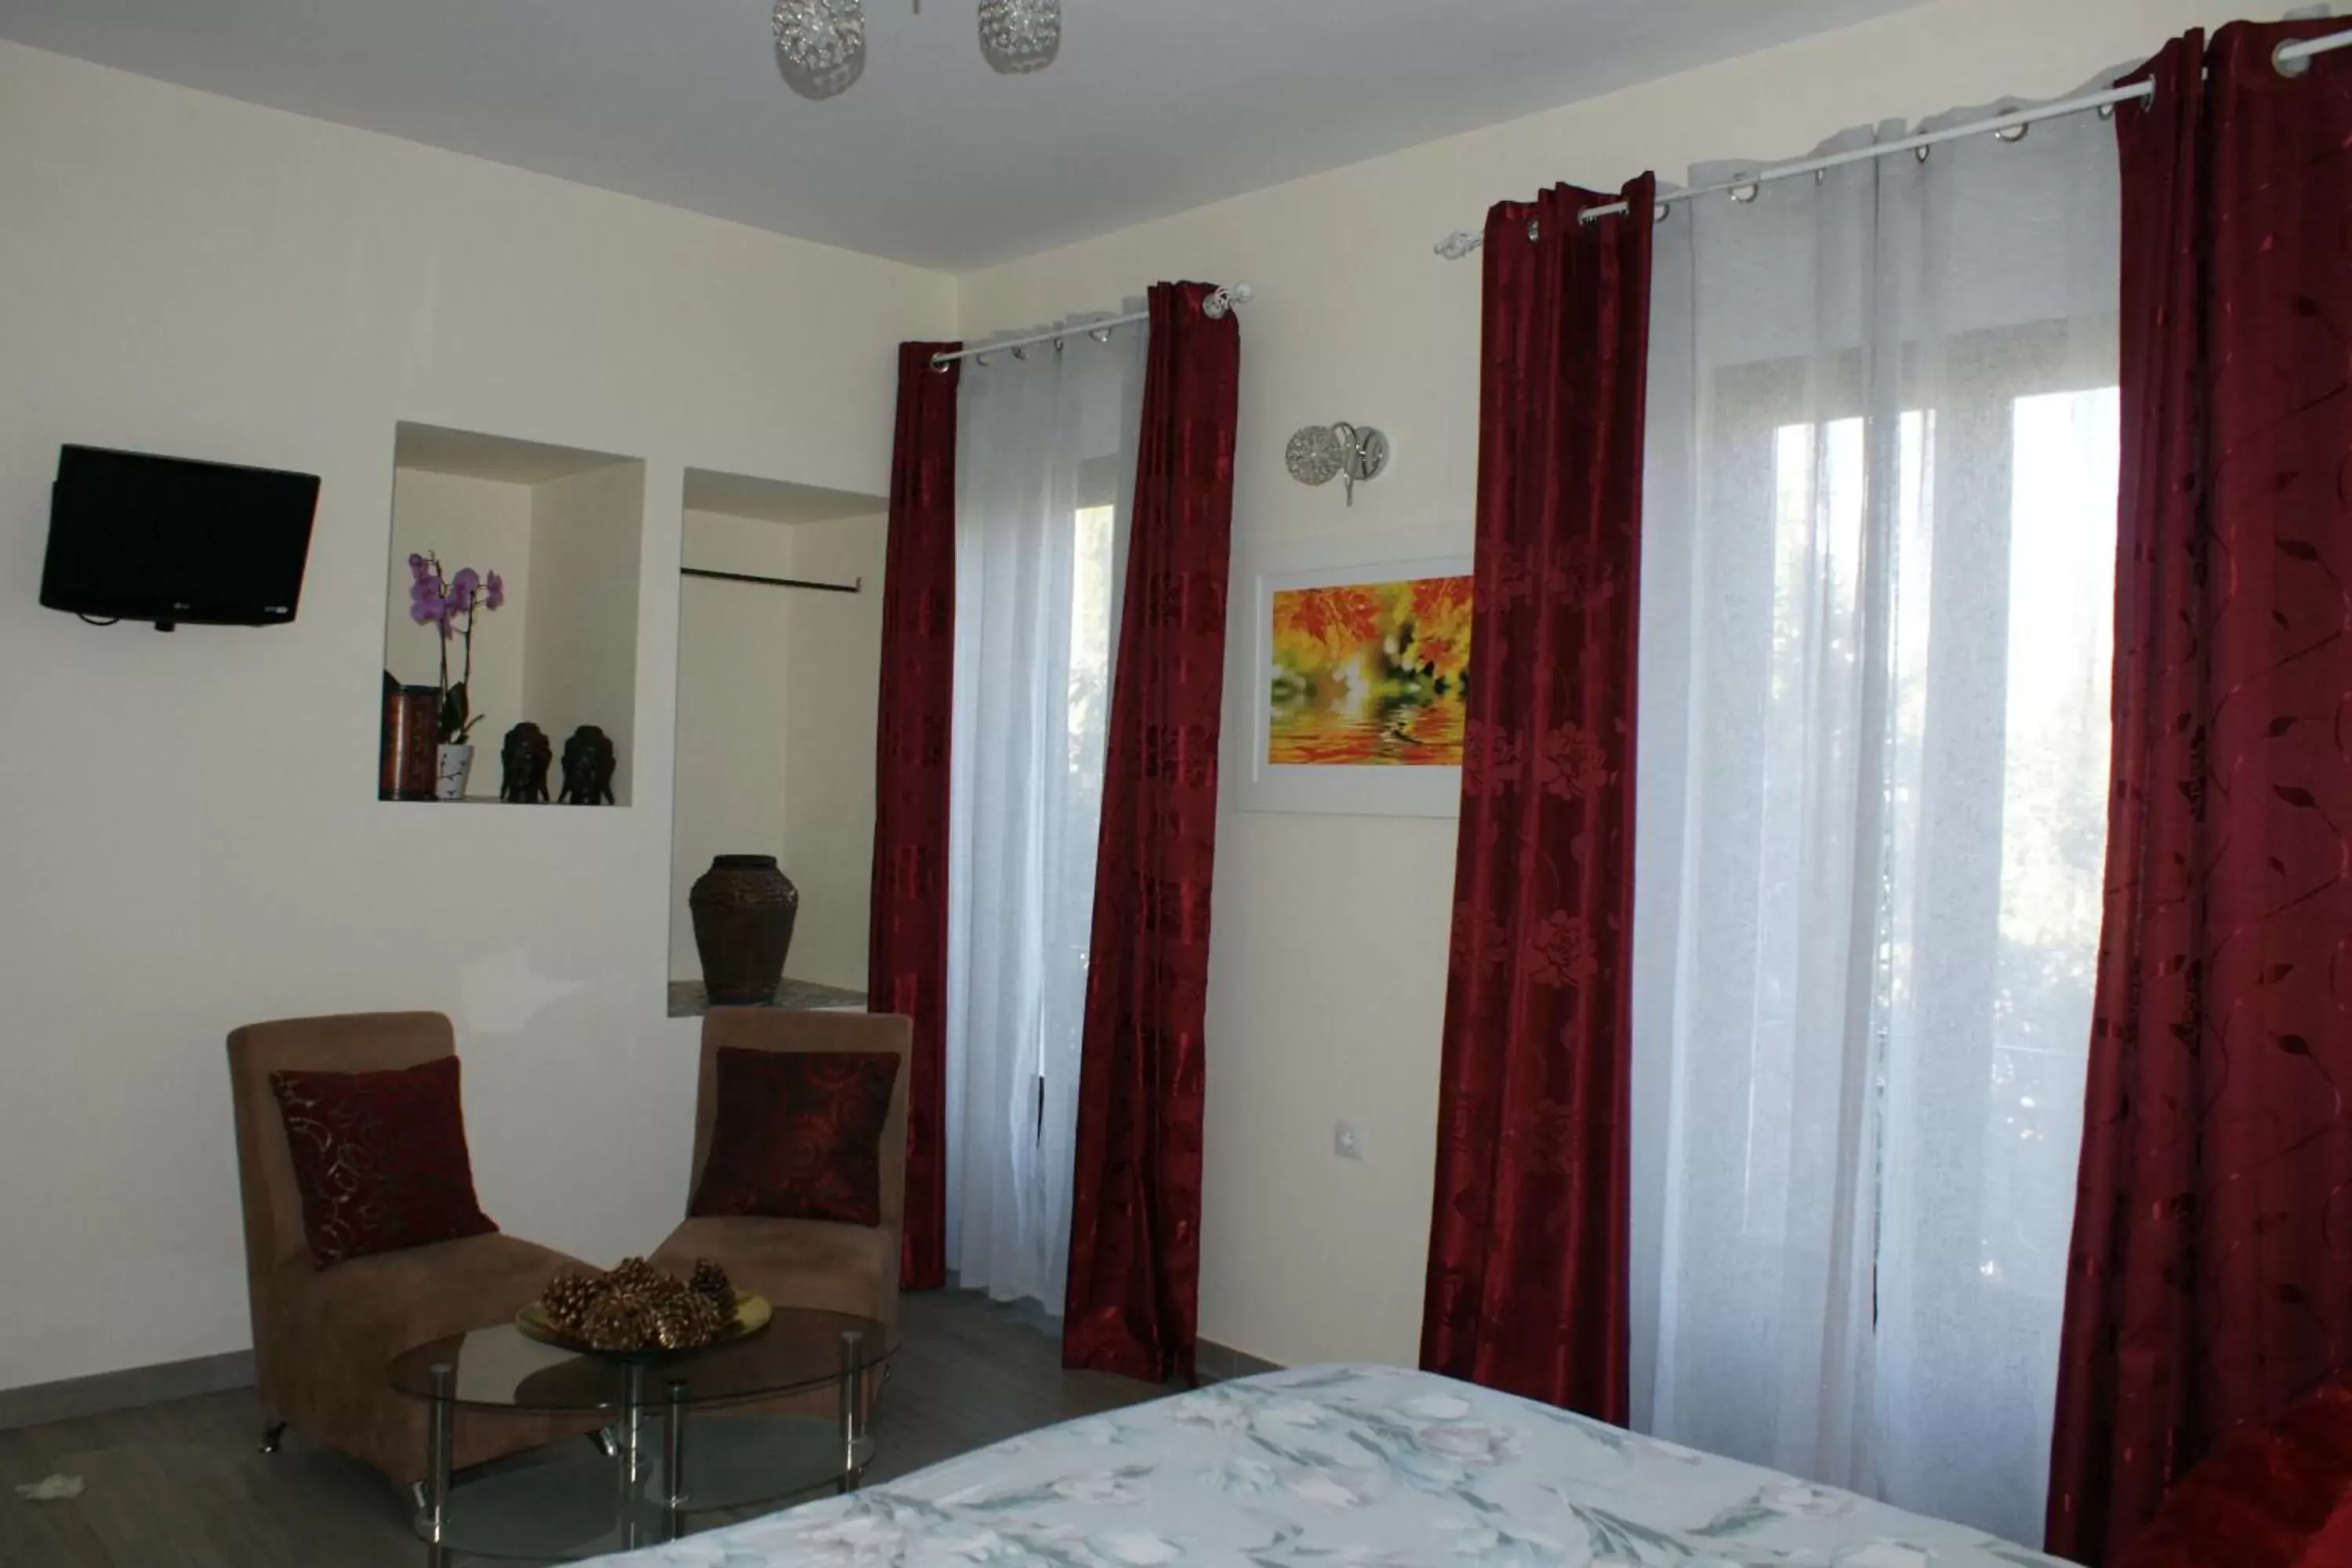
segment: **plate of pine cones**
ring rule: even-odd
[[[708,1258],[697,1260],[690,1276],[683,1279],[633,1257],[603,1274],[566,1270],[551,1280],[539,1300],[519,1311],[516,1325],[527,1337],[567,1350],[618,1358],[656,1358],[692,1352],[753,1336],[768,1326],[773,1311],[762,1297],[735,1289],[721,1266]]]

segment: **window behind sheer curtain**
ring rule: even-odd
[[[1653,1432],[2028,1540],[2038,1539],[2079,1135],[2104,856],[2117,450],[2116,154],[2110,128],[2092,117],[2036,126],[2023,143],[1962,142],[1766,188],[1758,202],[1680,208],[1659,232],[1645,551],[1636,980],[1636,1420]]]
[[[1005,1300],[1034,1299],[1058,1315],[1065,1297],[1076,1100],[1124,521],[1140,406],[1143,331],[1124,328],[1103,344],[1074,327],[1070,347],[1002,353],[967,370],[960,395],[957,646],[951,763],[948,1019],[948,1258],[961,1285]]]

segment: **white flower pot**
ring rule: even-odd
[[[438,746],[436,798],[441,801],[459,801],[465,798],[476,748],[471,744],[445,744]]]

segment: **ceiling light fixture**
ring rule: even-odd
[[[862,0],[776,0],[772,24],[779,70],[794,91],[813,100],[829,99],[845,91],[863,75],[866,59],[865,26]]]
[[[979,30],[982,52],[992,68],[1001,74],[1016,75],[1039,71],[1051,65],[1058,55],[1061,40],[1061,0],[982,0],[979,7]]]
[[[794,92],[815,100],[843,94],[863,76],[866,61],[864,0],[775,0],[772,23],[779,71]],[[984,59],[1000,74],[1019,75],[1040,71],[1055,62],[1061,45],[1061,0],[982,0],[978,7],[979,39]]]

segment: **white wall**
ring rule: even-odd
[[[685,560],[699,568],[824,582],[865,582],[862,595],[845,595],[693,578],[682,582],[678,666],[677,797],[671,894],[670,973],[682,981],[701,976],[686,902],[693,882],[719,853],[774,853],[803,895],[788,972],[792,977],[862,991],[866,987],[886,519],[877,517],[790,525],[691,511],[685,515]]]
[[[0,1387],[231,1351],[248,1342],[223,1035],[242,1021],[329,1011],[442,1006],[458,1021],[476,1174],[488,1211],[515,1232],[604,1261],[655,1245],[677,1217],[688,1163],[695,1027],[664,1018],[679,501],[688,465],[875,494],[887,489],[896,342],[948,332],[955,300],[940,277],[0,44],[0,730],[28,742],[0,749],[0,993],[8,1002],[0,1073]],[[373,799],[395,422],[404,419],[647,459],[635,647],[634,810],[457,810]],[[34,602],[58,446],[71,440],[299,468],[325,479],[299,620],[280,629],[90,627]]]
[[[1798,156],[1840,128],[2019,95],[2059,96],[2190,26],[2243,14],[2276,18],[2286,7],[2175,0],[1946,0],[1892,18],[1323,175],[961,279],[961,327],[967,337],[1113,303],[1161,279],[1253,282],[1259,300],[1245,310],[1235,533],[1238,571],[1265,545],[1383,530],[1437,528],[1467,541],[1475,498],[1480,268],[1437,260],[1430,247],[1451,229],[1481,227],[1486,205],[1561,180],[1611,188],[1649,167],[1674,180],[1695,160]],[[1415,1357],[1428,1224],[1455,826],[1452,822],[1228,814],[1222,821],[1211,997],[1201,1331],[1209,1339],[1282,1362]],[[1337,487],[1309,492],[1284,475],[1284,445],[1296,427],[1345,418],[1381,426],[1397,440],[1395,467],[1345,510]],[[1366,1123],[1370,1158],[1360,1166],[1332,1158],[1332,1121],[1342,1115]]]
[[[808,592],[793,595],[786,668],[792,738],[786,759],[786,866],[803,895],[790,969],[794,977],[860,991],[866,989],[875,805],[877,729],[881,663],[883,584],[887,537],[887,518],[870,517],[800,524],[794,531],[793,575],[816,582],[864,582],[864,593],[854,596]]]
[[[630,460],[551,479],[531,487],[530,574],[537,614],[529,619],[521,711],[544,731],[556,755],[550,793],[559,800],[562,792],[562,758],[569,737],[583,725],[600,727],[614,744],[617,763],[612,784],[614,805],[629,806],[639,771],[636,754],[637,658],[643,520],[648,498],[644,464]]]
[[[531,552],[531,489],[522,485],[404,468],[394,471],[385,627],[385,667],[402,684],[434,686],[440,682],[442,647],[436,629],[417,625],[409,617],[411,575],[405,563],[411,554],[437,554],[450,574],[467,566],[499,573],[506,595],[503,609],[477,616],[470,709],[481,721],[475,736],[479,750],[467,791],[469,798],[497,800],[501,785],[497,752],[504,731],[523,718],[523,677]],[[451,639],[451,679],[459,679],[464,644]]]

